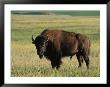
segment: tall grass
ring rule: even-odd
[[[11,46],[11,76],[16,77],[40,77],[38,76],[45,77],[61,77],[59,76],[66,77],[99,77],[100,75],[100,40],[100,35],[99,22],[100,24],[99,16],[74,16],[56,15],[13,15],[12,13],[11,18],[11,39],[12,37]],[[53,70],[51,67],[50,60],[49,62],[46,58],[42,59],[39,59],[38,55],[37,55],[35,47],[32,43],[31,38],[32,34],[35,37],[42,32],[42,31],[47,28],[54,29],[60,29],[71,32],[76,32],[81,33],[86,35],[90,38],[91,42],[90,64],[90,68],[88,71],[86,68],[85,62],[83,65],[80,69],[76,67],[78,67],[78,63],[75,55],[72,59],[71,61],[69,57],[62,58],[63,64],[62,64],[60,69],[58,70]]]

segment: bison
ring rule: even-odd
[[[79,63],[79,66],[77,67],[81,67],[81,66],[83,62],[83,60],[85,61],[87,68],[88,69],[89,69],[89,65],[90,59],[89,61],[90,47],[90,42],[89,38],[85,35],[78,33],[73,32],[69,32],[62,30],[51,30],[47,29],[45,30],[39,35],[34,39],[32,34],[32,42],[35,46],[37,50],[37,53],[41,59],[44,55],[49,61],[50,59],[52,68],[60,69],[59,68],[62,62],[61,59],[63,57],[70,56],[71,59],[72,57],[72,56],[76,55],[77,59]]]

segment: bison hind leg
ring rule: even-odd
[[[83,57],[78,53],[76,55],[79,65],[78,67],[79,69],[82,65],[83,61]]]
[[[70,56],[70,59],[72,59],[72,56]]]
[[[83,56],[87,67],[88,70],[89,68],[89,57],[85,55]]]
[[[83,56],[79,56],[81,57],[80,60],[81,58],[81,63],[83,63],[83,59],[84,61]]]

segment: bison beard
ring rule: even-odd
[[[71,59],[75,54],[79,63],[79,66],[77,67],[81,67],[84,59],[88,70],[89,66],[89,62],[90,46],[90,40],[84,35],[79,33],[69,32],[61,30],[44,30],[40,35],[35,38],[35,41],[32,36],[32,43],[35,44],[37,51],[39,56],[44,56],[51,61],[52,68],[57,68],[57,70],[60,66],[62,62],[61,59],[61,58],[66,56],[70,56]],[[40,54],[41,52],[42,50],[42,54]]]

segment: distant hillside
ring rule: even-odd
[[[100,15],[100,11],[14,11],[10,12],[13,14],[26,15],[64,15],[77,16],[99,16]]]

